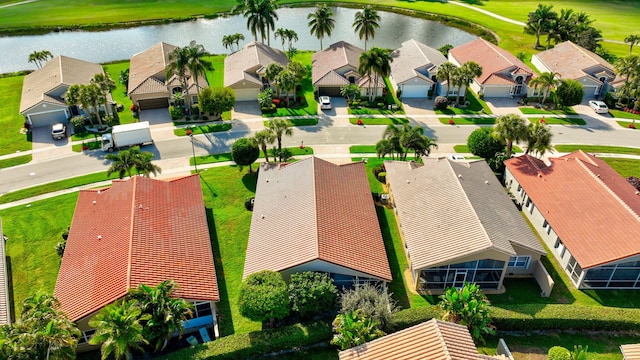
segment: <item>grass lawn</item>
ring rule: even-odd
[[[288,119],[288,120],[292,125],[293,126],[314,126],[318,124],[318,119],[319,118],[316,117],[312,118],[302,118]],[[267,120],[262,123],[266,128],[271,120]]]
[[[635,114],[627,112],[621,110],[609,109],[609,113],[615,118],[619,118],[634,119],[640,120],[640,114]]]
[[[307,76],[303,81],[301,85],[302,90],[302,94],[299,92],[297,96],[304,95],[305,102],[299,106],[277,108],[277,112],[270,114],[263,114],[263,117],[299,116],[312,115],[317,115],[317,102],[314,97],[314,88],[311,81],[311,68],[313,51],[300,51],[293,57],[293,61],[298,61],[307,67]]]
[[[467,145],[465,144],[461,144],[459,145],[454,145],[454,151],[457,153],[471,153]],[[515,153],[523,153],[524,151],[519,147],[515,145],[513,145],[512,148],[512,152]]]
[[[232,124],[229,122],[222,122],[217,124],[205,125],[195,125],[188,128],[192,130],[192,134],[200,134],[218,132],[227,131],[232,128]],[[177,136],[187,136],[186,132],[187,128],[179,128],[174,130],[174,134]]]
[[[221,153],[219,154],[214,154],[196,157],[198,165],[205,164],[223,162],[229,161],[233,161],[231,153]],[[299,147],[290,147],[285,149],[287,149],[291,152],[293,156],[310,155],[314,153],[313,149],[310,147],[305,147],[303,150]],[[261,150],[260,153],[259,158],[264,158],[264,154]],[[194,165],[193,156],[190,160],[190,164]]]
[[[577,115],[577,113],[572,109],[574,108],[569,107],[562,109],[550,110],[540,109],[533,107],[519,107],[520,111],[524,114],[544,114],[567,115]]]
[[[82,147],[84,146],[88,146],[88,150],[96,150],[101,149],[101,141],[88,141],[90,142],[85,142],[82,144],[76,144],[72,145],[72,151],[77,152],[83,152]]]
[[[21,156],[0,160],[0,168],[6,168],[19,165],[29,163],[32,159],[32,155],[24,155],[22,156]]]
[[[23,128],[24,120],[23,116],[19,114],[22,85],[24,76],[15,76],[11,77],[0,78],[0,112],[0,155],[14,153],[17,151],[26,151],[32,149],[32,145],[26,134],[21,134],[20,131]]]
[[[630,128],[630,126],[632,123],[634,127],[635,125],[635,129],[640,129],[640,123],[636,124],[634,122],[630,121],[616,121],[619,126],[626,128]]]
[[[491,124],[495,124],[495,118],[491,117],[472,117],[458,118],[442,117],[437,119],[443,124],[449,124],[449,120],[453,119],[455,125],[470,125]]]
[[[462,115],[485,114],[492,114],[491,110],[488,106],[485,101],[479,99],[477,95],[473,91],[469,90],[467,92],[467,101],[469,101],[469,106],[465,108],[461,108],[453,107],[452,105],[455,101],[449,100],[450,106],[443,110],[435,110],[435,113],[441,115]]]
[[[350,153],[371,153],[375,154],[376,152],[376,146],[374,145],[354,145],[350,147]]]
[[[578,117],[576,118],[571,118],[549,117],[543,117],[545,123],[549,125],[586,125],[586,121],[583,119]],[[528,118],[529,122],[533,123],[538,122],[543,119]]]
[[[71,140],[74,141],[86,140],[88,139],[92,140],[96,140],[100,137],[102,133],[96,132],[91,132],[87,131],[87,132],[80,134],[76,134],[72,135]],[[111,131],[109,130],[110,131],[106,131],[103,133],[107,133]]]
[[[109,75],[116,85],[116,89],[111,94],[115,102],[123,105],[124,109],[123,111],[118,113],[120,124],[126,124],[136,122],[138,121],[133,117],[133,113],[130,109],[132,103],[127,94],[127,90],[125,85],[120,83],[119,78],[121,72],[129,68],[129,61],[122,61],[109,64],[103,66],[104,69]]]
[[[61,235],[70,225],[76,203],[78,193],[72,193],[32,203],[29,207],[23,206],[0,211],[4,233],[9,239],[6,243],[6,249],[11,271],[11,281],[14,297],[15,314],[20,314],[23,300],[39,291],[53,294],[61,259],[53,247],[62,240]]]
[[[601,159],[604,161],[620,174],[624,177],[633,176],[640,178],[640,160],[635,159],[617,158],[608,158],[602,157]]]
[[[409,122],[409,120],[403,117],[399,118],[395,117],[381,118],[369,118],[365,117],[361,118],[353,117],[349,118],[349,122],[354,125],[358,125],[358,120],[361,120],[363,125],[399,125],[404,124]]]
[[[554,146],[555,150],[559,152],[572,152],[578,150],[582,150],[589,153],[606,153],[623,154],[640,155],[640,148],[623,147],[615,146],[584,145],[574,144],[560,144]]]
[[[243,268],[251,221],[251,212],[245,209],[244,202],[249,198],[254,196],[257,177],[256,172],[249,174],[235,165],[206,170],[201,173],[204,199],[210,231],[221,301],[218,305],[221,326],[220,331],[223,336],[235,333],[244,333],[261,329],[262,325],[257,322],[253,322],[241,316],[239,312],[238,305]]]
[[[213,71],[206,71],[206,78],[208,83],[210,87],[224,87],[224,60],[226,57],[226,55],[212,55],[210,56],[206,56],[204,59],[212,63]]]

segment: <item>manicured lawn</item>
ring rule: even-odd
[[[76,144],[72,145],[72,151],[76,152],[80,152],[84,151],[82,149],[83,145],[88,146],[88,150],[94,150],[101,149],[101,141],[88,141],[90,142],[85,142],[82,144]]]
[[[192,134],[200,134],[218,132],[227,131],[232,128],[232,124],[229,122],[224,122],[215,124],[207,125],[195,125],[188,128],[192,130]],[[177,136],[187,136],[186,132],[187,128],[179,128],[174,130],[174,134]]]
[[[318,118],[314,117],[315,118],[302,118],[288,119],[288,120],[292,125],[293,126],[314,126],[318,124]],[[265,127],[268,126],[270,120],[267,120],[263,122],[263,123]]]
[[[540,119],[532,118],[528,118],[529,122],[533,123],[540,122],[543,118],[546,125],[586,125],[586,122],[582,118],[576,117],[569,118],[551,117],[538,118]]]
[[[262,325],[257,322],[253,322],[241,316],[238,307],[238,302],[245,256],[251,221],[251,212],[245,209],[244,202],[255,194],[257,176],[255,172],[250,174],[236,166],[227,166],[201,171],[203,193],[207,213],[221,301],[218,305],[221,326],[220,331],[223,336],[235,333],[244,333],[261,329]]]
[[[317,115],[317,102],[314,97],[314,88],[311,82],[311,72],[312,56],[314,52],[310,51],[299,51],[293,58],[294,61],[298,61],[307,67],[307,77],[303,80],[301,88],[306,102],[298,106],[277,108],[277,112],[270,114],[263,114],[264,117],[298,116],[313,115]]]
[[[120,83],[119,78],[121,72],[129,68],[129,61],[124,61],[103,65],[104,70],[108,73],[111,78],[116,84],[116,88],[112,93],[113,100],[124,107],[123,111],[118,113],[120,124],[126,124],[136,122],[138,119],[134,119],[132,111],[130,109],[132,103],[127,94],[127,90],[125,85]]]
[[[348,114],[355,115],[389,115],[404,114],[404,111],[400,110],[395,111],[384,108],[371,108],[362,106],[357,108],[349,107],[348,110]]]
[[[479,99],[477,95],[473,91],[469,90],[467,93],[467,100],[470,104],[465,108],[457,108],[452,105],[456,102],[449,100],[450,105],[447,109],[443,110],[435,110],[435,114],[446,115],[462,115],[485,114],[492,114],[491,110],[488,106],[485,101]]]
[[[30,162],[32,159],[32,155],[24,155],[22,156],[21,156],[0,160],[0,168],[6,168],[23,164]]]
[[[221,153],[219,154],[215,154],[203,156],[198,156],[196,157],[197,161],[196,165],[214,163],[220,162],[233,161],[232,158],[231,153]],[[194,165],[194,159],[192,156],[190,159],[190,165]]]
[[[15,76],[11,77],[0,78],[0,116],[0,155],[14,153],[17,151],[24,151],[31,150],[32,145],[27,135],[20,133],[24,123],[24,117],[19,114],[22,85],[24,76]]]
[[[470,117],[460,118],[442,117],[437,119],[443,124],[449,124],[450,119],[453,119],[455,125],[470,125],[491,124],[495,123],[495,117]]]
[[[14,297],[15,313],[20,314],[23,300],[39,291],[43,291],[52,294],[54,289],[61,260],[54,248],[56,244],[62,240],[61,235],[70,225],[77,199],[78,193],[72,193],[32,203],[28,206],[22,206],[0,211],[4,233],[8,238],[6,246],[11,272],[11,281]]]
[[[465,144],[462,144],[458,145],[454,145],[454,149],[456,152],[457,153],[471,153],[467,145]],[[513,145],[512,150],[512,152],[517,153],[523,153],[523,150],[519,147],[517,145]]]
[[[640,155],[640,148],[623,147],[615,146],[602,146],[594,145],[564,144],[559,144],[554,146],[556,151],[561,152],[572,152],[578,150],[582,150],[589,153],[606,153],[623,154]]]
[[[640,120],[640,114],[635,114],[620,110],[610,109],[609,113],[615,118],[635,119]]]
[[[550,110],[541,109],[533,107],[519,107],[520,111],[524,114],[544,114],[567,115],[577,115],[577,113],[570,107],[562,109]]]
[[[640,160],[635,159],[617,158],[608,158],[603,157],[600,158],[613,168],[620,174],[624,177],[633,176],[640,178]]]
[[[82,134],[76,134],[72,135],[71,140],[73,141],[88,140],[86,139],[96,140],[100,137],[102,133],[96,132],[86,132]],[[105,133],[111,131],[109,130],[110,131],[105,131]]]
[[[206,77],[210,87],[224,87],[224,60],[226,57],[226,55],[212,55],[207,57],[206,55],[205,60],[210,61],[213,67],[213,71],[206,71]]]
[[[376,153],[376,146],[374,145],[355,145],[350,147],[350,153]]]
[[[630,128],[630,126],[632,123],[634,127],[635,125],[635,130],[640,129],[640,123],[637,123],[637,124],[631,121],[616,121],[619,126],[626,128]]]
[[[364,117],[360,118],[352,117],[349,118],[349,122],[354,125],[358,125],[358,120],[361,120],[363,125],[399,125],[404,124],[409,122],[408,118],[402,117],[398,118],[398,117],[373,118]]]

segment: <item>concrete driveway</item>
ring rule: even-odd
[[[521,99],[514,97],[513,99],[509,98],[485,98],[484,100],[495,115],[504,115],[513,113],[517,114],[521,114],[521,112],[518,108],[518,102]]]
[[[144,110],[140,111],[139,122],[148,121],[150,125],[168,125],[172,124],[171,117],[167,108],[156,109]]]
[[[252,119],[250,118],[262,117],[262,115],[258,101],[240,101],[235,103],[235,105],[232,111],[232,119],[237,120]]]
[[[415,115],[434,115],[435,113],[433,110],[433,100],[426,98],[410,98],[406,99],[402,99],[403,106],[406,114]]]
[[[33,161],[42,161],[72,153],[69,135],[69,127],[67,127],[67,137],[60,140],[54,140],[51,135],[51,128],[48,126],[44,126],[40,127],[36,127],[32,129],[32,157]]]

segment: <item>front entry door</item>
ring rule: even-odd
[[[454,282],[453,286],[457,288],[461,288],[463,287],[466,280],[468,274],[467,270],[456,270],[455,276],[454,278]]]

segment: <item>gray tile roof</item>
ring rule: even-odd
[[[239,83],[246,81],[253,83],[258,87],[262,87],[262,83],[256,73],[261,67],[265,67],[274,62],[278,63],[284,67],[289,63],[289,59],[287,58],[285,53],[278,49],[269,47],[261,43],[255,41],[246,45],[241,49],[226,57],[224,61],[224,87],[230,86],[234,87]]]
[[[417,77],[425,80],[430,83],[433,83],[429,76],[424,76],[427,72],[431,75],[435,75],[439,66],[447,61],[446,57],[439,51],[417,41],[412,39],[402,43],[402,46],[391,53],[392,62],[391,63],[391,74],[396,83],[401,83]]]
[[[516,243],[544,254],[543,249],[509,198],[498,180],[484,161],[465,163],[457,163],[444,158],[423,158],[425,166],[400,162],[386,161],[387,179],[390,185],[399,220],[408,248],[414,269],[430,267],[447,264],[460,258],[492,249],[512,256],[516,254],[511,244]],[[509,226],[501,226],[506,222]]]

